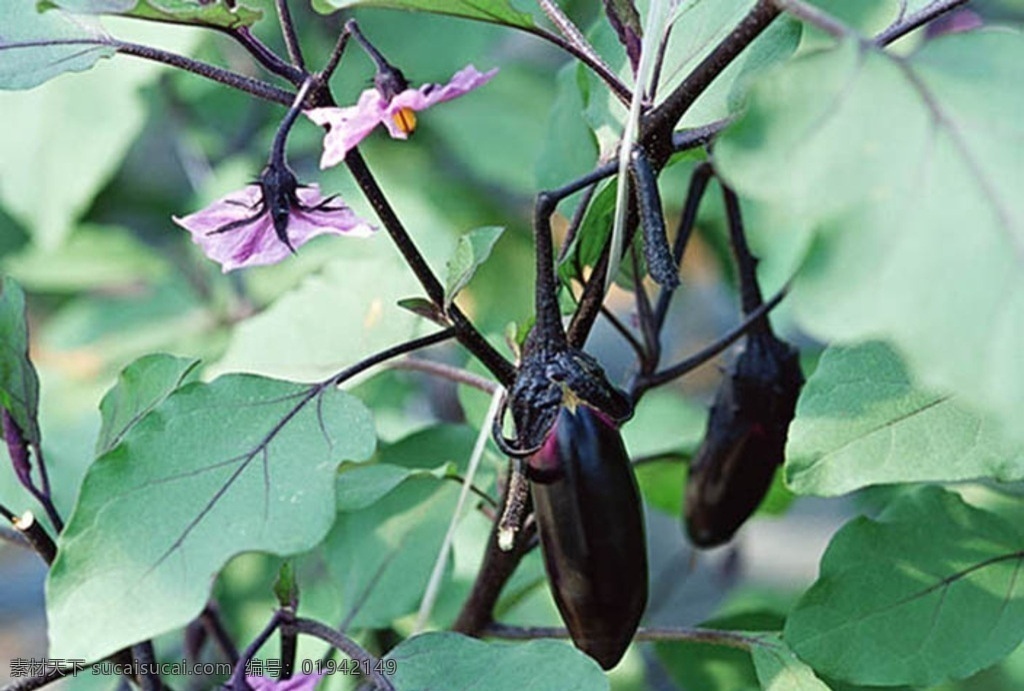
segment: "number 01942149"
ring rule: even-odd
[[[301,670],[303,674],[324,674],[329,675],[334,674],[369,675],[373,673],[392,675],[397,672],[397,661],[392,659],[364,660],[354,660],[345,658],[339,660],[329,659],[325,660],[321,659],[315,660],[306,659],[301,662]]]

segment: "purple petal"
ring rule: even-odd
[[[256,691],[312,691],[323,675],[322,673],[319,674],[298,674],[293,676],[288,680],[282,680],[274,679],[262,676],[247,676],[245,681]]]
[[[393,116],[405,107],[418,112],[439,103],[448,101],[463,95],[489,82],[498,72],[497,67],[485,73],[479,72],[472,64],[456,73],[446,85],[428,84],[415,89],[409,89],[399,94],[387,105],[385,115],[381,118],[393,138],[406,139],[407,133],[398,126]]]
[[[324,139],[324,150],[320,164],[322,169],[334,166],[341,162],[349,151],[361,142],[386,116],[386,104],[377,89],[368,89],[363,92],[355,106],[343,108],[332,107],[318,108],[304,112],[314,123],[330,128]]]
[[[276,235],[269,213],[264,208],[257,216],[262,193],[258,185],[250,185],[216,201],[206,208],[183,218],[174,218],[175,222],[190,232],[194,241],[208,257],[221,264],[224,273],[239,268],[277,263],[290,255],[289,249]],[[316,235],[327,234],[366,236],[374,229],[338,200],[327,201],[325,209],[313,210],[309,208],[324,204],[325,200],[316,184],[298,189],[298,198],[307,209],[292,208],[289,218],[288,236],[293,246],[298,248]],[[223,232],[215,232],[232,222],[255,217],[252,222]]]

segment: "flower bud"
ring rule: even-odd
[[[556,604],[576,646],[596,660],[605,670],[616,666],[633,637],[646,605],[648,580],[644,526],[639,491],[625,447],[616,426],[600,412],[582,403],[573,409],[563,406],[543,447],[529,459],[533,502],[548,578]]]
[[[726,374],[712,407],[704,440],[691,465],[685,491],[685,524],[691,540],[700,547],[710,547],[726,543],[758,507],[771,485],[776,468],[783,463],[787,431],[794,416],[797,399],[804,381],[799,365],[797,351],[767,331],[748,336],[746,348]]]

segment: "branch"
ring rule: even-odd
[[[472,387],[489,394],[493,394],[498,384],[486,378],[464,369],[443,363],[419,358],[408,357],[391,363],[390,368],[398,370],[418,371]]]
[[[668,157],[673,128],[678,121],[721,72],[754,40],[764,31],[779,14],[780,10],[772,0],[760,0],[724,40],[712,50],[668,97],[645,118],[642,124],[641,139],[650,150],[655,168],[660,169]]]
[[[760,637],[727,631],[681,627],[641,627],[635,635],[634,641],[680,641],[709,644],[746,650],[762,643]],[[486,636],[512,640],[528,640],[540,638],[569,638],[567,629],[556,627],[523,627],[500,624],[491,624],[481,633]]]
[[[397,216],[357,148],[353,148],[345,157],[345,162],[360,188],[374,209],[393,241],[420,282],[430,299],[438,308],[443,309],[445,302],[444,289]],[[451,304],[447,311],[458,341],[479,359],[503,385],[511,385],[516,375],[516,368],[486,341],[455,304]]]
[[[899,19],[876,36],[874,42],[880,46],[886,46],[943,14],[959,6],[967,4],[968,0],[936,0],[907,17]]]
[[[294,622],[295,630],[299,633],[310,635],[326,642],[342,651],[352,659],[360,663],[360,668],[367,671],[369,676],[378,688],[387,691],[394,691],[394,687],[391,683],[380,671],[379,659],[371,654],[352,639],[341,632],[333,629],[317,621],[303,618],[296,618]]]
[[[629,389],[634,401],[639,399],[645,391],[684,375],[719,354],[749,331],[751,327],[781,302],[788,290],[788,283],[774,296],[754,311],[748,314],[743,321],[715,342],[673,366],[652,375],[636,377]]]
[[[305,63],[298,39],[295,25],[288,6],[288,0],[275,0],[276,8],[283,37],[289,57],[295,67],[305,73]]]

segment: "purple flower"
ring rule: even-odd
[[[324,674],[297,674],[286,680],[280,680],[262,676],[247,676],[246,680],[249,686],[255,691],[312,691]]]
[[[331,234],[365,237],[375,230],[338,199],[322,196],[317,185],[299,186],[293,174],[285,167],[268,166],[261,175],[259,181],[219,199],[206,208],[183,218],[174,217],[174,221],[192,234],[193,241],[200,246],[208,257],[221,264],[224,272],[244,267],[273,264],[280,261],[316,235]]]
[[[426,84],[417,89],[407,88],[395,94],[388,94],[389,89],[379,87],[364,90],[355,106],[343,108],[332,107],[316,108],[304,112],[314,123],[330,128],[324,140],[324,151],[321,161],[321,168],[331,167],[342,161],[347,153],[363,139],[379,124],[383,123],[393,138],[406,139],[416,126],[415,112],[458,97],[485,84],[497,73],[497,69],[482,73],[471,65],[456,73],[446,85]]]

